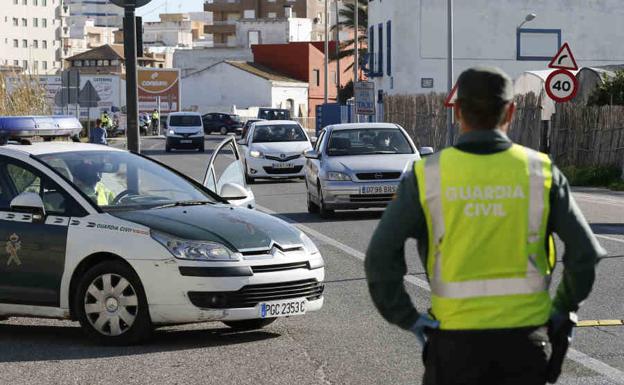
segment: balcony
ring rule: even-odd
[[[236,34],[236,21],[213,21],[213,25],[204,25],[204,33],[209,34]]]
[[[209,0],[204,3],[204,11],[209,12],[242,12],[243,8],[241,0]]]

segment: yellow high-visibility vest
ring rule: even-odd
[[[497,329],[545,325],[549,317],[552,304],[548,291],[551,271],[554,265],[554,243],[547,233],[547,222],[550,208],[549,197],[552,181],[551,162],[547,155],[514,144],[509,150],[487,155],[477,155],[450,148],[416,163],[415,171],[419,187],[420,200],[426,217],[429,252],[426,266],[432,293],[432,314],[440,323],[440,328],[448,330]]]

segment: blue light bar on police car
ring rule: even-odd
[[[65,137],[77,135],[82,130],[82,126],[78,120],[72,116],[0,116],[0,137],[7,139],[17,139],[37,136],[44,137]]]

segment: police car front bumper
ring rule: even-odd
[[[147,297],[152,323],[159,325],[187,323],[209,321],[226,321],[256,319],[261,318],[261,303],[285,299],[306,299],[306,313],[320,310],[323,305],[323,294],[324,269],[320,255],[311,259],[306,254],[307,259],[280,261],[270,260],[244,261],[234,264],[204,263],[172,259],[164,261],[134,261],[135,269],[142,271],[141,278]],[[300,264],[298,268],[286,270],[276,267],[285,264]]]

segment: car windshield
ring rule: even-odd
[[[414,151],[402,131],[394,128],[384,128],[378,129],[366,128],[364,129],[354,129],[333,131],[329,140],[327,147],[327,154],[332,156],[371,155],[378,154],[412,154]]]
[[[178,127],[196,127],[202,125],[201,117],[196,115],[174,115],[170,117],[169,126]]]
[[[153,162],[141,157],[127,152],[115,151],[78,151],[74,152],[58,153],[41,155],[37,157],[71,182],[98,206],[105,211],[132,210],[144,209],[167,205],[189,202],[202,203],[212,203],[217,202],[215,198],[186,179],[167,169]]]
[[[295,124],[281,124],[279,125],[267,125],[257,126],[253,135],[253,142],[256,143],[285,142],[293,142],[306,141],[308,140],[305,134],[299,125]]]
[[[235,122],[240,122],[241,120],[240,116],[236,115],[229,115],[230,119]]]

